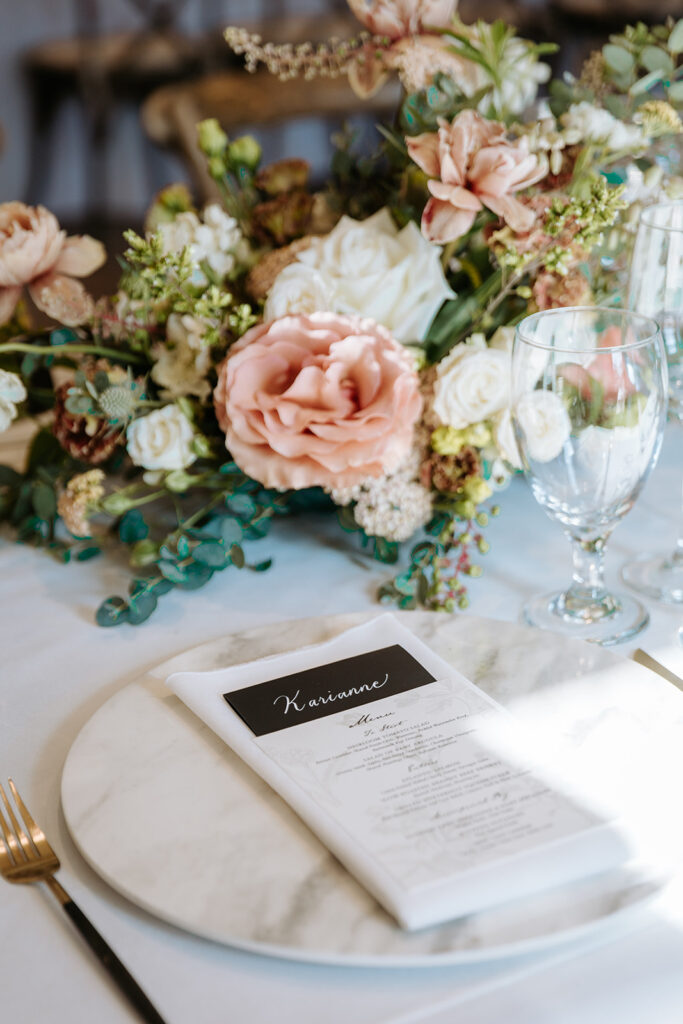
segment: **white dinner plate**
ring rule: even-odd
[[[164,686],[164,679],[175,670],[209,670],[325,640],[371,616],[345,615],[268,625],[225,637],[181,654],[119,691],[92,716],[72,746],[62,776],[62,803],[68,827],[82,855],[111,886],[151,914],[196,934],[243,949],[300,960],[360,966],[415,967],[491,960],[561,944],[589,930],[618,928],[625,915],[639,909],[661,889],[659,879],[631,867],[418,932],[403,932],[274,792]],[[580,755],[573,765],[587,788],[623,816],[633,833],[668,841],[665,824],[652,808],[676,800],[683,771],[683,750],[678,740],[683,719],[683,695],[644,668],[596,646],[492,620],[412,612],[399,617],[437,652],[532,727],[559,757]]]

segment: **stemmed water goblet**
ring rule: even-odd
[[[522,614],[527,623],[607,645],[617,643],[639,632],[649,621],[648,613],[633,596],[610,593],[604,584],[604,546],[614,527],[632,506],[659,454],[667,402],[667,367],[660,327],[651,318],[629,311],[591,307],[576,307],[544,311],[527,317],[517,327],[512,359],[513,423],[522,464],[535,498],[552,519],[558,522],[571,541],[573,554],[573,578],[569,589],[530,600]]]
[[[628,300],[629,308],[656,319],[660,325],[666,349],[669,368],[669,419],[683,425],[683,201],[653,205],[644,209],[641,215],[631,265]],[[676,548],[668,554],[646,555],[626,564],[622,571],[622,577],[629,586],[650,597],[672,603],[683,602],[683,515],[682,513]]]

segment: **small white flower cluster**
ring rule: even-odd
[[[25,387],[20,377],[16,374],[0,369],[0,432],[6,431],[17,415],[16,404],[24,400],[28,396]]]
[[[498,74],[498,83],[491,93],[487,95],[480,105],[480,112],[487,114],[491,106],[498,115],[505,114],[520,115],[533,103],[537,95],[539,86],[550,78],[551,70],[548,64],[538,61],[533,51],[525,40],[513,36],[506,41]],[[480,69],[485,79],[490,79],[488,73]]]
[[[589,142],[601,143],[613,152],[626,152],[639,151],[647,145],[648,139],[642,127],[634,124],[627,124],[615,117],[605,109],[586,101],[582,101],[571,105],[566,113],[562,115],[563,134],[567,143],[571,145]]]
[[[166,326],[166,343],[160,343],[154,346],[153,355],[155,360],[151,373],[152,379],[162,388],[161,397],[174,399],[182,396],[193,395],[204,401],[208,398],[211,388],[207,376],[211,366],[211,355],[209,346],[204,341],[207,325],[201,319],[190,314],[179,315],[174,313],[169,316]]]
[[[395,473],[380,478],[370,478],[354,486],[329,490],[330,495],[336,504],[342,506],[354,503],[353,517],[367,535],[384,537],[387,541],[400,542],[407,540],[432,517],[432,494],[416,480],[420,462],[419,452],[416,448]]]
[[[397,228],[388,209],[384,208],[362,222],[344,216],[327,236],[313,241],[311,246],[299,252],[295,262],[286,267],[276,278],[265,303],[264,320],[271,321],[287,315],[325,311],[369,317],[385,327],[397,341],[403,343],[421,341],[444,300],[454,295],[444,277],[440,259],[440,248],[426,240],[412,220],[401,231]]]
[[[230,276],[242,265],[248,262],[249,248],[236,219],[228,215],[219,204],[215,203],[204,208],[201,220],[195,212],[189,211],[178,214],[174,220],[160,225],[158,231],[161,237],[164,253],[180,252],[183,248],[188,247],[193,261],[196,265],[195,282],[199,285],[206,284],[206,277],[200,269],[201,262],[206,262],[213,272],[222,279]]]
[[[558,175],[562,167],[564,152],[568,144],[564,134],[560,131],[554,117],[548,116],[532,122],[528,125],[515,126],[515,130],[519,130],[525,139],[530,153],[547,162],[548,169],[553,174]]]

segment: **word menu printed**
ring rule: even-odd
[[[550,782],[530,758],[522,735],[510,715],[388,614],[322,645],[212,673],[182,673],[171,677],[167,684],[288,802],[346,866],[406,928],[424,927],[612,867],[626,859],[627,852],[617,832]]]

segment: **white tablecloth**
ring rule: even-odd
[[[0,780],[13,776],[32,811],[62,856],[61,880],[133,972],[170,1024],[247,1024],[276,1021],[280,1024],[384,1024],[422,1020],[439,1024],[499,1024],[504,1020],[536,1024],[679,1024],[683,1018],[683,877],[671,887],[662,906],[639,917],[608,941],[582,941],[563,951],[472,968],[389,971],[308,966],[242,953],[189,936],[141,912],[109,889],[76,853],[58,807],[63,760],[80,728],[105,700],[146,668],[185,648],[261,622],[374,608],[376,588],[392,571],[361,554],[350,539],[324,517],[283,522],[253,551],[274,556],[274,568],[265,575],[227,570],[198,592],[167,594],[154,617],[142,627],[104,630],[93,625],[93,611],[104,597],[126,591],[127,569],[106,558],[62,567],[45,553],[13,544],[7,531],[0,533]],[[3,1021],[116,1024],[136,1020],[57,906],[39,890],[0,885],[0,989]],[[471,583],[471,613],[514,621],[526,596],[567,583],[570,563],[568,542],[533,501],[523,480],[517,478],[500,498],[504,513],[487,529],[492,551],[483,561],[484,577]],[[669,433],[660,463],[634,509],[617,529],[608,547],[608,579],[614,585],[622,561],[636,553],[673,544],[679,519],[682,465],[679,434]],[[683,675],[683,651],[675,646],[683,611],[652,604],[652,625],[623,654],[639,645]]]

